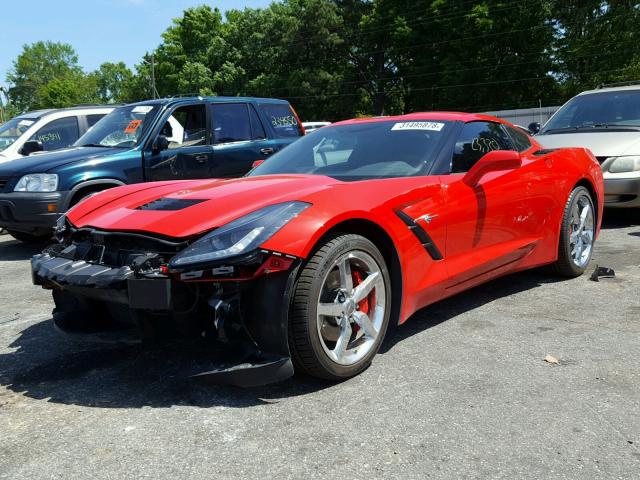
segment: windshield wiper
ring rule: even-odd
[[[611,123],[603,125],[605,128],[626,129],[635,130],[640,128],[640,125],[619,124],[615,123]]]
[[[100,144],[89,143],[87,144],[80,145],[80,147],[96,147],[107,148],[111,148],[108,146]]]
[[[640,126],[631,125],[615,124],[598,123],[596,124],[576,126],[557,128],[550,129],[540,132],[540,134],[550,134],[570,131],[587,130],[596,130],[612,128],[619,129],[637,130]]]

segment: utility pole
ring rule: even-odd
[[[6,91],[4,87],[0,87],[0,124],[3,124],[5,121],[5,115],[4,104],[2,98],[2,93],[4,93],[6,97]]]
[[[155,69],[154,54],[151,54],[151,73],[152,91],[152,95],[153,99],[155,99],[159,97],[156,87],[155,78]]]

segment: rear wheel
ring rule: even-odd
[[[289,338],[295,369],[317,377],[336,380],[352,377],[367,368],[382,343],[390,317],[391,298],[390,277],[383,257],[374,244],[362,236],[351,234],[341,234],[328,239],[316,252],[304,268],[297,282],[291,308]]]
[[[26,243],[34,244],[39,243],[43,243],[51,238],[51,234],[41,234],[39,235],[16,231],[10,230],[6,231],[17,240]]]
[[[557,274],[568,277],[576,277],[582,275],[587,267],[592,256],[595,237],[595,212],[592,198],[588,190],[580,185],[573,190],[566,203],[561,229],[558,250],[558,259],[553,267]]]

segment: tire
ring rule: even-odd
[[[584,273],[592,256],[595,237],[596,214],[594,208],[593,200],[590,193],[585,187],[579,186],[572,191],[568,199],[564,210],[558,247],[558,259],[552,266],[552,270],[558,275],[570,278],[578,277]],[[585,215],[584,225],[580,215]]]
[[[8,233],[16,239],[24,243],[30,244],[34,244],[43,243],[50,239],[52,235],[45,234],[38,235],[22,232],[10,230],[7,230]]]
[[[367,368],[378,351],[387,330],[391,308],[391,285],[388,269],[381,253],[372,242],[361,236],[353,234],[336,234],[325,241],[315,252],[303,269],[296,283],[290,310],[289,341],[292,358],[296,371],[320,378],[332,380],[342,380],[355,376]],[[349,278],[353,286],[350,290]]]

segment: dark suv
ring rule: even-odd
[[[262,160],[296,140],[304,131],[295,112],[286,101],[274,99],[230,97],[193,97],[150,100],[116,108],[86,133],[69,149],[16,160],[0,166],[0,228],[5,228],[16,238],[23,241],[35,241],[51,235],[52,228],[60,214],[86,197],[100,190],[131,183],[180,179],[238,177],[248,172],[255,161]]]

